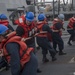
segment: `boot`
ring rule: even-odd
[[[47,58],[43,58],[42,62],[43,60],[43,63],[49,62],[49,61]]]
[[[65,55],[67,54],[61,51],[59,51],[59,55]]]
[[[56,53],[60,52],[57,50],[56,50],[55,49]]]
[[[37,72],[37,73],[41,73],[42,72],[38,67]]]
[[[46,54],[44,54],[43,57],[42,62],[43,60],[43,63],[49,62],[49,61],[46,56]]]
[[[71,46],[72,45],[70,41],[68,41],[68,44]]]
[[[40,49],[39,45],[38,47],[36,47],[37,50],[41,50]]]
[[[52,61],[56,61],[58,59],[56,57],[52,57]]]
[[[6,67],[6,71],[9,70],[10,67],[7,63]]]

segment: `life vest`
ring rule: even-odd
[[[59,21],[62,25],[63,28],[63,21],[61,21],[56,18],[53,20],[53,25],[52,29],[55,30],[57,30],[56,26],[55,28],[56,23],[59,23]]]
[[[25,17],[25,15],[23,15],[18,19],[13,22],[18,25],[24,25]]]
[[[21,16],[17,21],[16,19],[15,23],[20,26],[24,29],[25,33],[25,34],[21,37],[26,38],[33,36],[35,33],[35,25],[33,21],[32,24],[28,26],[27,24],[26,26],[25,19],[25,15]]]
[[[68,28],[73,28],[74,26],[73,25],[75,22],[75,18],[73,17],[71,18],[70,18],[68,26]]]
[[[2,24],[6,26],[10,25],[9,24],[8,20],[0,20],[0,24]]]
[[[43,30],[42,29],[45,24],[46,24],[43,20],[43,22],[39,22],[38,21],[37,26],[39,33],[37,36],[40,37],[47,37],[47,33],[45,31],[45,34]],[[44,33],[41,33],[42,32]]]
[[[15,42],[19,44],[20,46],[19,55],[20,53],[20,63],[22,67],[30,60],[30,54],[32,50],[33,52],[33,48],[28,48],[26,44],[24,43],[26,42],[21,41],[21,37],[17,36],[16,37],[16,32],[13,32],[9,34],[7,39],[3,40],[2,44],[3,50],[4,55],[6,59],[8,62],[9,63],[11,58],[9,53],[8,53],[6,49],[6,45],[11,42]]]
[[[63,21],[58,20],[60,19],[55,18],[53,21],[53,25],[52,29],[54,30],[58,30],[55,25],[58,23],[61,23],[63,29]],[[62,35],[62,31],[59,31],[60,37]]]

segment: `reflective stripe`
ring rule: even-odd
[[[20,57],[21,60],[22,58],[27,51],[28,50],[28,46],[24,51],[23,49],[23,53]]]
[[[19,22],[22,23],[23,21],[23,19],[21,18],[19,18]]]

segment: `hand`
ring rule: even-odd
[[[64,30],[65,32],[65,28],[61,28]]]
[[[0,57],[4,56],[3,55],[2,49],[0,52]]]
[[[21,41],[24,41],[25,38],[22,38]]]
[[[31,39],[33,37],[30,37],[26,38],[22,38],[21,41],[25,41]]]

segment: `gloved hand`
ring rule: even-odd
[[[65,28],[61,28],[63,29],[64,32],[65,30]]]

